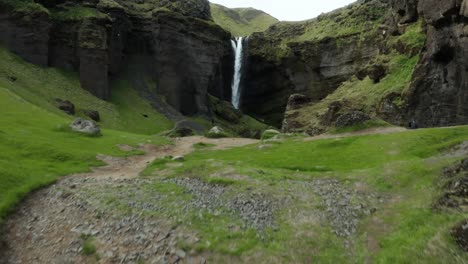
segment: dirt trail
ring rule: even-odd
[[[127,158],[109,157],[111,156],[98,155],[98,159],[102,160],[108,165],[96,168],[91,173],[72,175],[71,177],[81,176],[88,177],[135,178],[153,160],[167,156],[174,156],[187,155],[195,150],[193,145],[200,142],[214,145],[210,150],[218,150],[251,144],[258,142],[257,140],[242,138],[229,138],[211,139],[200,136],[192,136],[194,137],[176,138],[174,141],[174,145],[161,146],[145,145],[139,149],[145,151],[145,155],[132,156]],[[129,151],[134,149],[127,146],[121,146],[121,148]]]
[[[309,137],[304,140],[306,141],[310,141],[326,139],[344,138],[356,136],[373,135],[384,134],[388,134],[402,132],[409,131],[408,129],[401,127],[389,127],[385,128],[372,128],[358,131],[354,132],[345,133],[337,134],[324,134],[313,137]]]
[[[139,148],[147,153],[143,155],[121,158],[111,157],[102,155],[97,157],[109,165],[95,168],[92,172],[72,175],[63,178],[55,184],[31,194],[8,219],[0,235],[0,264],[29,263],[55,263],[59,264],[74,263],[138,263],[142,259],[151,259],[153,263],[171,263],[180,262],[205,263],[202,256],[188,257],[184,251],[175,246],[182,237],[188,241],[197,241],[197,236],[188,231],[176,229],[163,219],[142,217],[141,215],[118,215],[89,201],[93,193],[110,191],[121,188],[125,192],[133,194],[154,183],[150,180],[139,178],[139,174],[152,161],[169,155],[174,156],[185,155],[195,150],[192,145],[200,142],[216,145],[210,148],[214,150],[224,149],[256,143],[256,140],[236,138],[210,139],[202,137],[188,137],[175,140],[173,145],[159,147],[147,145]],[[92,236],[99,251],[88,256],[82,252],[87,236]],[[158,200],[150,200],[147,206],[153,206]],[[121,146],[122,149],[129,151],[134,149],[128,146]],[[99,261],[95,258],[99,255]],[[158,199],[156,195],[153,199]]]

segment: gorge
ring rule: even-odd
[[[468,0],[357,0],[341,8],[304,21],[281,21],[262,11],[251,8],[229,8],[203,0],[0,0],[0,264],[92,263],[325,263],[466,263],[468,255]],[[311,6],[324,10],[325,1],[245,0],[251,3],[286,4],[288,8],[309,11]]]

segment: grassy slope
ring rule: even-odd
[[[215,4],[211,4],[211,8],[212,16],[215,22],[219,25],[226,30],[230,32],[235,36],[247,36],[255,32],[260,32],[266,30],[270,26],[278,21],[277,19],[261,11],[250,8],[242,8],[230,9],[220,5]]]
[[[104,137],[89,137],[71,132],[66,128],[71,119],[47,111],[32,104],[0,85],[0,104],[2,108],[2,117],[0,123],[0,219],[23,197],[29,192],[34,189],[52,182],[62,175],[78,172],[87,171],[90,166],[101,165],[95,158],[98,153],[120,156],[130,154],[122,152],[117,148],[117,144],[126,144],[135,145],[139,143],[148,143],[159,144],[167,142],[159,137],[139,135],[111,130],[103,130]]]
[[[89,166],[101,164],[95,158],[96,154],[128,155],[119,151],[115,145],[122,143],[133,144],[149,142],[154,143],[161,143],[166,141],[158,137],[130,134],[133,132],[150,135],[171,128],[171,123],[151,107],[148,102],[139,97],[136,91],[130,88],[124,80],[115,83],[111,102],[102,101],[80,88],[78,79],[75,74],[51,68],[42,68],[25,62],[3,49],[0,49],[0,104],[2,108],[2,117],[0,123],[0,221],[16,202],[30,191],[34,189],[52,182],[62,175],[88,170]],[[92,138],[69,132],[66,125],[73,119],[56,108],[52,103],[55,98],[71,100],[77,107],[78,111],[85,109],[99,110],[102,118],[101,124],[104,129],[104,136],[100,138]],[[107,130],[107,128],[122,130],[127,132]],[[148,118],[143,117],[142,114],[147,114]],[[9,80],[14,76],[16,81]]]
[[[449,228],[462,219],[467,217],[467,213],[447,212],[438,213],[431,210],[431,206],[439,191],[436,183],[443,167],[453,162],[454,158],[440,156],[441,152],[457,143],[468,140],[468,127],[457,128],[417,130],[394,134],[366,136],[305,142],[301,140],[272,143],[270,148],[259,150],[256,145],[216,152],[202,150],[187,157],[182,166],[173,169],[173,176],[182,177],[201,177],[204,181],[228,184],[235,184],[236,190],[261,189],[274,195],[289,187],[290,180],[307,182],[319,178],[336,178],[349,187],[362,183],[385,197],[392,197],[372,215],[364,218],[359,226],[357,234],[349,238],[353,246],[350,250],[343,247],[343,241],[332,233],[325,223],[320,222],[310,226],[297,226],[293,219],[285,220],[277,231],[268,231],[265,235],[266,241],[252,235],[250,229],[234,232],[226,228],[226,219],[213,217],[209,230],[202,225],[193,227],[199,228],[202,236],[214,243],[205,245],[203,249],[238,256],[245,260],[253,256],[266,256],[274,262],[279,259],[289,262],[338,263],[362,263],[372,258],[372,263],[459,263],[468,256],[459,250],[449,236]],[[172,168],[170,160],[158,160],[146,171],[146,175],[157,174],[162,170],[166,172]],[[313,210],[296,201],[294,205],[284,209],[276,216],[280,219],[298,210]],[[226,167],[236,175],[243,175],[252,180],[218,178],[212,175],[222,175]],[[367,247],[367,237],[378,238],[380,249],[371,251]],[[196,223],[196,216],[187,215],[187,222]]]
[[[59,115],[66,116],[54,106],[54,99],[59,98],[65,100],[69,100],[76,105],[77,112],[86,109],[99,111],[102,120],[100,123],[103,127],[113,129],[145,134],[154,134],[172,128],[171,122],[152,108],[150,104],[139,96],[137,92],[124,80],[119,80],[113,83],[112,88],[112,98],[110,102],[100,100],[81,88],[76,74],[53,68],[44,68],[27,63],[4,49],[0,47],[0,87],[9,89],[32,103]],[[13,82],[8,79],[12,76],[16,77],[17,81]],[[143,114],[149,115],[147,119]]]

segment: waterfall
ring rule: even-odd
[[[234,49],[235,56],[234,71],[234,75],[231,88],[232,90],[232,97],[231,101],[233,105],[236,109],[239,109],[240,105],[240,101],[241,93],[240,86],[242,74],[243,54],[243,37],[239,37],[235,39],[237,40],[231,40],[233,51]]]

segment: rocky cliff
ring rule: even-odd
[[[103,100],[111,97],[110,80],[124,72],[132,72],[131,78],[149,98],[157,98],[157,102],[167,104],[184,115],[209,114],[208,93],[229,100],[232,71],[232,53],[230,42],[231,35],[213,22],[208,1],[180,0],[175,1],[159,0],[91,0],[86,1],[70,0],[39,0],[35,2],[31,0],[1,0],[0,5],[0,43],[30,62],[44,66],[56,67],[79,72],[82,87]],[[155,89],[145,86],[147,78],[156,84]]]
[[[426,25],[427,40],[425,50],[413,76],[411,87],[407,94],[407,118],[414,118],[422,126],[426,127],[468,124],[468,0],[448,0],[444,1],[428,0],[411,1],[412,9],[417,9],[417,14],[412,13],[413,18],[418,16],[424,20]]]
[[[247,70],[243,85],[242,110],[276,126],[282,126],[285,132],[306,132],[310,134],[318,134],[332,127],[340,116],[355,111],[363,112],[373,118],[380,119],[398,125],[406,125],[409,120],[414,120],[422,127],[464,124],[468,123],[466,106],[468,87],[466,81],[466,20],[467,1],[457,0],[444,1],[432,0],[361,0],[349,6],[304,22],[275,24],[263,33],[254,33],[249,40]]]

